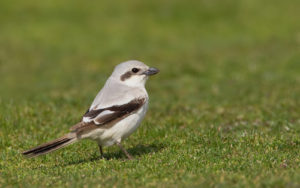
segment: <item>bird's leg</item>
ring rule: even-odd
[[[120,142],[116,142],[116,143],[125,154],[128,158],[130,160],[134,159],[133,158],[126,150],[121,144]]]
[[[100,153],[102,160],[104,158],[103,149],[102,151],[102,146],[98,143]]]

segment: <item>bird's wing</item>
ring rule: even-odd
[[[120,105],[114,105],[109,107],[92,110],[88,111],[83,117],[83,122],[89,122],[93,121],[96,125],[102,125],[107,123],[113,120],[136,111],[145,103],[146,99],[144,98],[136,98],[127,103]]]
[[[70,130],[79,134],[101,127],[102,128],[108,128],[112,126],[117,122],[121,120],[135,112],[142,107],[145,103],[146,102],[146,98],[136,98],[127,103],[120,105],[114,105],[109,107],[96,109],[94,110],[87,111],[85,115],[83,116],[83,120],[79,123],[72,127],[71,128]]]
[[[108,128],[113,125],[118,121],[124,118],[138,110],[147,101],[148,97],[146,90],[135,88],[129,87],[116,81],[112,79],[108,79],[104,86],[95,98],[92,104],[83,117],[81,122],[73,126],[70,130],[77,133],[81,132],[85,132],[92,129],[101,127],[102,128]]]

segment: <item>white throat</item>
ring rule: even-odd
[[[122,83],[128,86],[133,87],[145,87],[146,81],[148,80],[148,76],[144,75],[135,75],[133,76],[132,76],[129,78],[123,81],[120,80]]]

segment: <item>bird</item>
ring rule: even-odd
[[[159,69],[145,65],[142,61],[130,60],[119,64],[115,67],[112,73],[105,83],[103,87],[95,97],[91,105],[79,122],[71,127],[69,133],[59,138],[33,148],[22,152],[23,155],[29,158],[35,157],[49,153],[84,139],[89,139],[97,142],[101,158],[104,158],[103,147],[117,145],[129,159],[133,159],[133,158],[122,145],[121,142],[130,136],[140,125],[148,109],[149,98],[145,86],[146,82],[149,77],[158,73]]]

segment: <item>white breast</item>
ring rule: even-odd
[[[107,129],[98,128],[84,135],[82,135],[82,138],[88,138],[97,141],[100,145],[105,146],[109,146],[115,144],[116,142],[120,142],[125,139],[129,136],[138,128],[146,113],[148,108],[148,101],[146,101],[146,103],[136,112],[121,120],[111,127]]]

